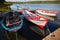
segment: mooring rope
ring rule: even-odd
[[[18,40],[18,36],[17,32],[15,32],[16,38],[16,40]]]
[[[8,35],[7,31],[5,31],[6,36],[8,40],[10,40],[9,36]]]

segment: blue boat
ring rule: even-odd
[[[1,22],[2,27],[6,30],[9,31],[15,32],[22,28],[23,22],[23,16],[15,12],[7,12],[9,13],[5,13],[3,18]]]

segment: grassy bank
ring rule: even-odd
[[[6,2],[2,5],[0,5],[0,11],[6,12],[4,11],[10,11],[11,10],[8,6],[12,5],[13,4],[60,4],[60,1],[37,1],[33,2],[16,2],[10,3],[12,2]]]
[[[13,2],[12,4],[16,3],[21,4],[27,4],[25,3],[30,4],[60,4],[60,1],[36,1],[32,2]],[[9,3],[11,2],[6,2]]]
[[[3,4],[4,5],[0,5],[0,11],[4,12],[12,10],[9,8],[9,7]]]

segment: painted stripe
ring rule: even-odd
[[[36,10],[36,12],[37,12],[44,15],[52,16],[56,16],[56,13],[50,13],[49,11],[49,13],[38,11],[40,10]]]
[[[32,22],[38,25],[40,25],[45,26],[45,25],[47,21],[39,21],[29,20]]]

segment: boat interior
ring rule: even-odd
[[[13,26],[18,26],[20,24],[21,20],[18,14],[11,12],[10,11],[6,17],[5,17],[3,22],[5,26],[9,28]]]

